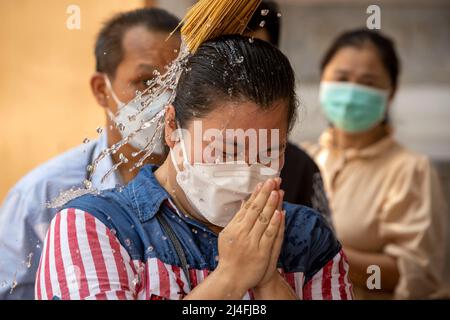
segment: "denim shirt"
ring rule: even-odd
[[[96,195],[85,195],[68,203],[61,212],[75,209],[95,218],[99,222],[116,238],[134,264],[149,269],[145,273],[155,275],[156,279],[149,276],[139,280],[151,282],[138,285],[147,290],[144,297],[176,298],[180,292],[187,294],[197,283],[182,284],[173,290],[161,291],[161,273],[171,273],[174,267],[180,268],[181,264],[173,244],[163,230],[156,216],[161,215],[166,219],[180,241],[187,259],[188,268],[195,273],[203,269],[205,277],[216,268],[218,261],[218,235],[211,231],[202,223],[180,213],[171,200],[170,196],[157,180],[154,174],[157,167],[149,165],[143,167],[137,176],[125,187],[108,190]],[[332,290],[351,291],[347,276],[348,267],[339,243],[324,218],[310,208],[285,202],[282,207],[286,210],[286,224],[284,240],[278,263],[279,270],[301,298],[304,294],[305,287],[309,286],[309,298],[314,298],[316,287],[330,280],[330,288],[324,288],[323,299],[327,293],[332,298]],[[188,280],[182,277],[170,282],[170,286]],[[45,269],[51,258],[41,260],[41,268]],[[148,266],[151,261],[157,261],[157,271]],[[131,295],[135,299],[143,296],[138,290]],[[160,283],[154,291],[151,286],[156,282]],[[169,267],[162,272],[161,265]],[[338,287],[333,288],[332,283],[338,283]],[[39,280],[41,284],[45,286],[45,280]],[[317,277],[317,284],[312,282]]]

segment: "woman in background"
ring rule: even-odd
[[[337,235],[342,242],[350,264],[350,276],[355,286],[355,297],[360,298],[388,298],[411,299],[428,297],[438,289],[442,279],[445,245],[446,205],[438,183],[438,178],[427,157],[408,150],[394,139],[388,116],[389,108],[398,87],[399,61],[392,41],[379,33],[365,30],[346,32],[336,39],[325,55],[321,67],[320,103],[331,126],[322,135],[318,144],[306,147],[321,169],[329,199]],[[378,274],[382,283],[376,281]]]

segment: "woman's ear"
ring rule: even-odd
[[[175,139],[176,135],[176,130],[177,128],[175,118],[176,113],[174,108],[173,105],[169,105],[166,107],[165,118],[165,141],[168,146],[172,149],[177,141],[179,140]]]

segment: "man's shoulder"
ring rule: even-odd
[[[17,182],[10,191],[6,199],[8,201],[10,198],[17,199],[21,198],[28,199],[35,197],[42,197],[44,201],[49,201],[53,197],[57,196],[60,192],[69,189],[77,184],[80,184],[86,174],[86,166],[90,159],[88,154],[92,151],[93,145],[83,145],[71,149],[49,160],[30,171]]]

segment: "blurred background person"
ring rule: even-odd
[[[92,92],[98,104],[105,110],[105,128],[99,138],[69,151],[51,160],[35,169],[19,181],[9,193],[0,209],[0,282],[9,284],[0,286],[0,299],[33,299],[35,276],[45,234],[51,220],[56,213],[56,209],[47,209],[46,204],[55,198],[59,193],[80,185],[88,177],[87,168],[102,151],[120,141],[128,128],[120,131],[115,122],[128,125],[120,113],[116,114],[119,108],[133,108],[132,104],[124,106],[135,97],[137,90],[142,91],[147,87],[146,83],[154,77],[154,70],[163,73],[167,65],[176,58],[180,43],[180,36],[176,35],[166,40],[179,23],[178,18],[161,9],[140,9],[133,11],[121,13],[108,20],[98,35],[95,46],[96,71],[90,80]],[[140,150],[146,143],[145,139],[150,134],[147,130],[133,137],[130,142],[113,155],[102,160],[92,176],[93,188],[102,189],[114,188],[117,184],[125,184],[133,178],[138,170],[130,171],[135,162],[132,153]],[[121,154],[129,160],[103,182],[102,178],[119,159]],[[157,148],[159,153],[149,159],[149,163],[158,164],[163,162],[166,156],[165,146],[161,144]],[[156,101],[149,109],[161,109],[165,106],[163,101]],[[142,112],[143,120],[148,121],[154,115]]]
[[[282,186],[286,193],[284,199],[289,202],[296,204],[301,204],[313,208],[325,216],[325,217],[331,225],[330,212],[326,195],[324,190],[323,181],[319,169],[312,158],[304,151],[289,141],[286,146],[284,167],[281,172]],[[273,1],[262,1],[249,23],[247,29],[246,35],[266,41],[279,49],[281,26],[281,16],[279,7],[277,3]]]
[[[318,144],[309,146],[308,150],[318,164],[322,172],[333,215],[333,221],[338,237],[342,242],[350,264],[350,276],[355,286],[356,298],[390,298],[410,299],[427,298],[442,286],[446,242],[447,210],[436,173],[427,157],[409,150],[395,139],[389,115],[391,102],[398,88],[400,64],[393,42],[381,33],[363,29],[346,32],[333,41],[322,60],[321,69],[320,104],[330,126],[321,136]],[[376,290],[368,290],[369,276],[368,267],[374,265],[380,268],[381,287]]]

